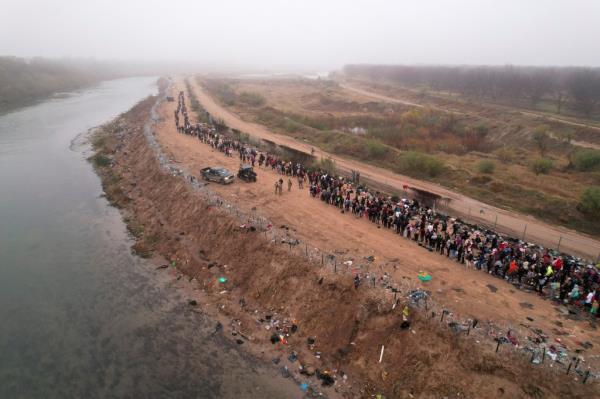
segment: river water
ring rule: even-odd
[[[283,398],[297,395],[292,382],[276,376],[273,370],[263,368],[214,331],[214,322],[188,307],[186,293],[154,265],[131,254],[131,240],[118,212],[103,198],[99,179],[86,159],[85,132],[127,110],[139,100],[157,91],[154,78],[131,78],[105,82],[93,88],[68,94],[0,117],[0,398]]]

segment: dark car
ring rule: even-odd
[[[241,165],[238,172],[237,176],[238,178],[248,182],[256,182],[257,178],[257,175],[255,171],[254,173],[253,167],[250,165]]]
[[[205,168],[201,169],[201,174],[204,180],[212,181],[217,182],[223,184],[229,184],[234,182],[235,176],[225,168],[219,167],[214,168],[210,167]]]

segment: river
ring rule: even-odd
[[[157,91],[154,78],[129,78],[104,82],[95,87],[75,92],[0,116],[0,398],[280,398],[297,396],[298,388],[269,368],[264,368],[215,331],[215,323],[199,312],[192,311],[182,290],[152,264],[131,254],[131,240],[120,215],[103,197],[99,179],[86,159],[89,149],[85,142],[86,132],[127,110],[138,101]]]

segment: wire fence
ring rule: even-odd
[[[249,211],[241,209],[210,190],[207,184],[199,180],[185,169],[176,164],[163,152],[154,135],[153,127],[160,119],[155,109],[164,99],[166,94],[158,98],[151,111],[152,118],[144,127],[144,133],[148,143],[154,151],[162,169],[173,176],[182,178],[210,205],[221,210],[237,220],[242,226],[253,229],[273,245],[285,249],[292,256],[303,257],[324,275],[336,275],[361,276],[360,289],[377,290],[382,297],[390,300],[389,304],[394,308],[400,308],[401,299],[413,311],[421,312],[422,316],[430,322],[435,322],[457,334],[464,334],[482,345],[489,345],[499,356],[508,352],[522,355],[534,365],[558,372],[575,375],[584,383],[589,383],[600,378],[600,356],[591,355],[586,358],[578,354],[574,355],[557,340],[548,343],[549,337],[539,330],[522,324],[516,325],[511,324],[502,326],[488,321],[481,321],[455,312],[437,303],[426,289],[426,283],[419,283],[409,279],[394,280],[375,259],[368,257],[359,259],[346,251],[322,249],[308,242],[301,242],[287,226],[277,226],[255,209]]]

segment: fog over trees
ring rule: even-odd
[[[600,68],[568,67],[486,66],[416,66],[394,65],[345,65],[344,72],[347,76],[394,82],[410,87],[426,87],[434,90],[449,91],[476,98],[507,102],[514,104],[534,106],[542,100],[552,101],[555,111],[559,113],[567,106],[587,116],[597,112],[600,105]]]
[[[56,92],[70,90],[82,87],[104,79],[120,76],[116,69],[93,61],[71,60],[62,60],[39,58],[26,59],[6,56],[0,58],[0,112],[17,106],[26,104],[37,99],[49,96]]]

